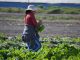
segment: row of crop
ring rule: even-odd
[[[38,10],[37,13],[42,13],[55,14],[80,14],[80,8],[74,8],[66,7],[62,7],[52,6],[45,9],[46,8],[42,8],[38,6]],[[22,12],[22,14],[25,10],[26,9],[18,8],[0,8],[0,12],[14,12],[18,13]]]
[[[37,52],[31,52],[24,48],[23,47],[19,49],[15,48],[9,49],[1,49],[0,52],[0,59],[2,60],[6,60],[4,59],[9,60],[33,60],[31,59],[36,60],[44,60],[42,59],[47,60],[66,60],[64,59],[71,60],[79,60],[80,58],[80,49],[77,49],[72,46],[64,45],[65,44],[61,44],[55,47],[49,48],[51,47],[44,46],[41,48],[42,49]]]
[[[46,40],[48,41],[46,42],[42,42],[41,45],[42,43],[42,48],[38,51],[37,52],[27,51],[29,50],[25,48],[25,43],[21,41],[21,39],[20,34],[17,38],[16,36],[16,39],[9,39],[11,40],[7,39],[2,39],[5,38],[5,37],[2,33],[0,36],[0,60],[80,60],[80,48],[78,48],[71,44],[65,43],[66,42],[73,40],[74,42],[78,42],[80,41],[74,41],[79,39],[80,38],[73,38],[75,39],[67,38],[54,37],[56,38],[52,37],[44,38],[41,39],[45,41]],[[59,43],[55,45],[54,44],[55,43],[50,42],[51,40],[60,41],[62,41],[62,43]],[[51,47],[52,44],[54,45],[52,46]]]

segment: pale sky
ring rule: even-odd
[[[29,2],[27,1],[32,2],[42,2],[46,3],[44,2],[51,3],[80,3],[80,0],[0,0],[0,1],[4,1],[17,2]]]

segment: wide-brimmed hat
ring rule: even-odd
[[[33,5],[28,5],[28,6],[26,10],[26,11],[29,10],[36,11],[37,9],[38,8]]]

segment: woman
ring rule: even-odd
[[[26,10],[24,20],[24,29],[22,37],[22,40],[27,43],[27,45],[28,49],[33,51],[37,51],[41,48],[41,44],[39,40],[39,36],[37,30],[36,30],[38,26],[38,24],[36,20],[34,14],[35,16],[36,9],[34,5],[29,5],[27,9]]]

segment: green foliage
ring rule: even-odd
[[[37,13],[43,13],[56,14],[80,14],[80,8],[76,8],[64,7],[52,6],[45,8],[44,6],[40,5],[36,7],[38,7],[38,9]],[[23,12],[21,13],[25,12],[25,9],[19,8],[0,8],[0,12],[15,12],[20,13]]]
[[[74,42],[72,41],[77,42],[79,42],[80,38],[72,38],[74,39],[69,38],[65,37],[67,38],[62,38],[59,36],[54,37],[42,38],[44,40],[49,42],[45,42],[42,43],[42,47],[39,51],[35,52],[29,51],[29,50],[25,48],[25,42],[24,44],[21,40],[21,36],[20,35],[15,39],[11,40],[5,39],[5,40],[1,38],[1,36],[4,37],[6,37],[1,35],[0,36],[0,60],[80,60],[80,48],[75,48],[77,47],[71,45],[71,43],[70,45],[68,41],[70,40],[70,42]],[[50,42],[51,41],[56,42],[54,41],[59,42],[55,45],[54,44],[55,43]],[[53,43],[54,46],[51,46]],[[62,44],[61,42],[62,40]]]
[[[16,13],[24,12],[25,9],[17,8],[0,8],[0,12],[11,12],[9,13],[16,12],[14,13],[18,12]]]
[[[80,14],[80,8],[63,8],[64,12],[64,14]]]
[[[46,8],[46,9],[42,6],[38,6],[39,8],[38,13],[42,13],[53,14],[80,14],[80,8],[74,8],[68,7],[64,7],[52,6]]]
[[[58,9],[54,9],[48,12],[48,14],[59,14],[63,12],[61,9],[57,8]]]
[[[44,7],[40,5],[41,6],[37,6],[39,7],[37,11],[36,12],[36,19],[39,20],[80,20],[80,17],[78,16],[74,17],[76,16],[72,16],[64,15],[65,14],[80,14],[80,8],[73,8],[65,7],[61,7],[53,6],[45,8]],[[21,20],[25,17],[24,16],[25,9],[17,8],[0,8],[0,12],[4,12],[15,13],[21,13],[23,14],[15,15],[1,15],[0,17],[3,19],[10,19],[11,20],[12,19],[17,20]],[[61,15],[48,15],[50,14],[63,14]],[[41,13],[43,14],[40,14]]]
[[[36,7],[43,9],[44,7],[45,6],[39,5]]]

